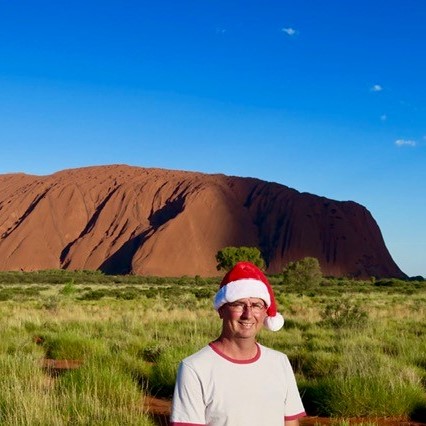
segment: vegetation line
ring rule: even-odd
[[[219,283],[215,278],[185,277],[173,279],[131,276],[108,276],[98,272],[43,271],[34,273],[0,272],[0,340],[0,425],[34,424],[57,425],[74,424],[78,425],[97,424],[153,425],[155,420],[145,411],[144,395],[171,398],[178,362],[217,336],[221,324],[212,307],[212,297]],[[284,329],[278,333],[261,332],[261,343],[287,353],[295,370],[306,409],[311,416],[326,416],[342,420],[353,417],[364,417],[366,424],[374,424],[368,419],[382,417],[426,421],[426,285],[425,281],[371,280],[365,281],[326,279],[302,285],[293,277],[284,275],[270,277],[280,308],[286,319]],[[61,364],[74,367],[61,369]]]

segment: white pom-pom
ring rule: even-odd
[[[268,330],[273,331],[277,331],[281,329],[282,328],[284,324],[284,320],[283,316],[279,313],[278,313],[273,317],[266,317],[264,321],[264,325]]]

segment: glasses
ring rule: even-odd
[[[254,314],[258,314],[264,311],[266,308],[265,304],[258,302],[248,304],[241,302],[234,302],[232,303],[228,303],[227,305],[229,306],[230,310],[236,313],[243,313],[245,309],[247,309],[251,308],[251,309]]]

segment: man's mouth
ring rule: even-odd
[[[247,328],[248,329],[250,328],[255,324],[251,323],[246,323],[240,322],[240,324],[243,328]]]

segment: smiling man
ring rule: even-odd
[[[215,297],[214,306],[222,320],[222,330],[219,337],[201,350],[180,362],[173,399],[171,419],[171,426],[265,426],[294,426],[299,424],[299,418],[305,415],[304,409],[299,393],[292,368],[286,355],[257,343],[256,336],[263,326],[272,331],[278,331],[284,325],[284,319],[277,311],[275,299],[271,286],[261,270],[249,262],[239,262],[225,276]]]

